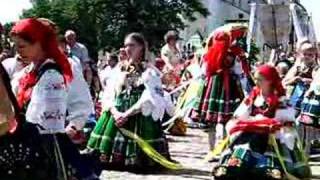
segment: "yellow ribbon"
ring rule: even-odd
[[[219,143],[214,149],[207,154],[204,160],[206,162],[213,158],[214,157],[221,154],[226,147],[228,146],[230,138],[228,135],[224,140]]]
[[[306,155],[304,151],[303,146],[301,140],[299,136],[297,136],[297,145],[299,153],[302,155],[302,159],[305,164],[307,164],[309,159]]]
[[[280,164],[282,167],[285,174],[289,180],[299,180],[299,178],[297,178],[288,172],[286,166],[282,157],[280,153],[280,151],[278,145],[276,141],[275,135],[273,134],[270,135],[270,140],[273,147],[279,160]]]
[[[198,90],[200,86],[201,86],[199,82],[194,81],[194,82],[191,83],[185,93],[181,96],[180,97],[177,104],[174,116],[166,122],[161,125],[164,126],[168,126],[165,131],[167,131],[173,127],[174,125],[175,120],[179,118],[185,114],[187,110],[191,109],[193,105],[196,101],[196,95],[192,95],[196,93],[197,93]],[[193,98],[190,98],[191,97]]]
[[[119,128],[120,132],[126,136],[133,139],[133,140],[137,142],[140,148],[152,159],[168,169],[177,170],[183,169],[183,167],[181,164],[175,163],[169,161],[164,157],[160,154],[151,146],[140,137],[136,134],[123,128]]]
[[[189,86],[186,91],[181,98],[179,98],[177,105],[176,113],[179,112],[184,104],[188,104],[196,97],[196,93],[197,93],[199,88],[201,87],[201,83],[196,81],[193,81]],[[192,97],[190,101],[189,99],[189,102],[186,102],[188,98],[189,98]]]

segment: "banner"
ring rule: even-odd
[[[276,49],[281,45],[285,45],[288,44],[289,40],[290,26],[290,9],[288,5],[274,5],[260,4],[256,7],[258,26],[260,30],[261,30],[264,41],[269,47]]]

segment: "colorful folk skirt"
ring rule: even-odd
[[[135,141],[123,134],[115,124],[115,120],[108,110],[102,114],[102,115],[98,121],[96,126],[91,135],[88,142],[87,147],[98,151],[102,154],[106,155],[108,163],[121,167],[128,166],[140,168],[156,167],[158,164],[147,156]],[[155,122],[151,117],[145,117],[141,113],[130,117],[127,122],[122,128],[130,131],[136,134],[148,143],[159,153],[164,157],[169,158],[168,146],[167,141],[163,132],[160,121]],[[132,92],[132,95],[122,94],[116,99],[116,107],[119,111],[123,112],[131,107],[138,100],[141,95],[141,93]]]
[[[196,102],[194,104],[191,114],[191,118],[196,121],[201,121],[207,123],[226,123],[232,116],[234,112],[244,98],[244,94],[240,82],[239,78],[235,75],[230,75],[230,80],[228,81],[230,90],[229,94],[226,90],[225,85],[223,81],[223,74],[218,74],[211,77],[207,79],[206,85],[199,89],[197,96]]]
[[[66,134],[38,134],[36,129],[32,130],[28,128],[30,130],[24,131],[22,135],[16,134],[8,139],[2,138],[0,158],[0,169],[1,179],[26,179],[43,180],[45,179],[50,180],[62,180],[75,178],[79,179],[92,178],[96,177],[85,161],[81,156],[76,146],[74,145]],[[9,142],[14,139],[16,141]],[[20,135],[26,136],[24,138]]]
[[[302,153],[298,148],[297,143],[294,147],[293,150],[291,150],[277,140],[277,149],[281,156],[281,160],[284,164],[286,169],[284,170],[279,159],[274,146],[270,145],[269,137],[268,135],[252,133],[243,133],[224,151],[219,162],[218,166],[214,168],[213,176],[218,176],[217,179],[221,179],[236,177],[240,179],[244,179],[251,177],[272,179],[271,176],[275,179],[282,179],[285,175],[285,170],[292,175],[300,179],[306,178],[310,177],[310,169],[304,159],[305,158]],[[221,174],[221,168],[225,171]]]

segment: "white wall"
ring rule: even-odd
[[[229,4],[224,2],[221,0],[202,0],[203,4],[207,7],[210,13],[210,14],[206,19],[199,16],[199,18],[197,21],[189,23],[189,28],[187,28],[183,31],[181,33],[182,38],[186,40],[192,36],[196,30],[199,30],[204,33],[205,37],[209,34],[215,29],[223,25],[224,25],[226,20],[238,19],[241,12],[244,16],[243,20],[244,19],[249,19],[249,15],[242,11],[237,8],[234,7]],[[243,4],[243,6],[247,6],[248,1],[246,0],[242,0]]]

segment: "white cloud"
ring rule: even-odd
[[[0,22],[3,23],[14,21],[18,20],[20,15],[22,14],[22,10],[25,9],[27,9],[31,7],[31,2],[30,4],[29,0],[0,0]]]

